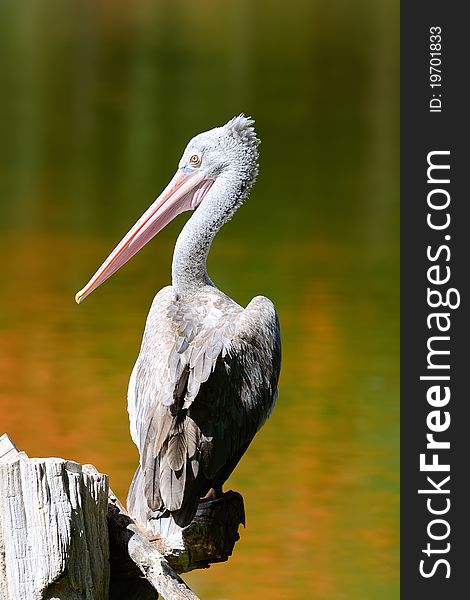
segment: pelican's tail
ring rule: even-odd
[[[158,510],[151,510],[148,505],[144,491],[144,478],[139,464],[134,476],[129,491],[127,499],[127,509],[129,514],[137,523],[140,526],[150,534],[166,539],[174,535],[179,535],[184,527],[188,524],[188,517],[190,522],[194,513],[192,509],[192,515],[186,515],[182,518],[181,511],[171,512],[166,509]],[[184,523],[184,526],[178,525],[177,521]]]

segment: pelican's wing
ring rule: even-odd
[[[270,301],[261,297],[255,298],[245,310],[215,292],[198,304],[185,305],[178,300],[172,288],[165,288],[156,297],[149,315],[140,354],[132,375],[129,390],[129,408],[132,436],[140,451],[141,486],[150,511],[170,510],[184,525],[192,519],[199,497],[215,484],[222,484],[231,472],[256,432],[269,414],[275,400],[280,363],[279,327],[274,307]]]
[[[141,346],[140,352],[131,375],[128,388],[128,407],[131,437],[141,453],[147,433],[147,427],[153,411],[161,405],[161,397],[165,392],[170,393],[167,382],[168,360],[169,353],[174,343],[175,336],[170,318],[168,316],[168,307],[172,305],[176,298],[175,294],[170,285],[157,292],[148,315]]]
[[[201,389],[188,413],[196,422],[203,424],[204,441],[200,446],[199,465],[205,479],[213,487],[220,487],[226,481],[257,432],[269,416],[277,398],[281,356],[281,349],[278,317],[271,301],[260,296],[253,299],[244,311],[239,314],[236,320],[235,332],[227,352],[217,360],[213,373]]]

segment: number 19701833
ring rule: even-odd
[[[442,39],[441,35],[442,31],[440,26],[432,26],[429,31],[429,84],[433,93],[429,105],[430,112],[441,112],[442,108],[442,99],[441,95],[442,79],[442,71],[441,67],[442,61]]]

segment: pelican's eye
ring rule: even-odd
[[[189,162],[191,166],[197,166],[200,164],[201,160],[200,156],[196,154],[194,154],[189,158]]]

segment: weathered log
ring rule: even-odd
[[[244,522],[243,498],[231,490],[215,500],[201,501],[195,519],[181,533],[168,540],[155,539],[139,528],[109,488],[107,476],[100,473],[91,465],[82,465],[61,459],[30,459],[4,435],[0,439],[0,600],[49,600],[102,600],[150,600],[156,598],[156,591],[166,600],[198,600],[178,574],[228,559],[238,538],[238,525]]]
[[[19,453],[6,436],[2,436],[0,447],[0,596],[1,600],[45,600],[59,598],[63,600],[104,600],[108,599],[109,573],[109,550],[106,514],[108,491],[108,477],[102,474],[86,474],[78,463],[57,458],[28,459],[24,453]]]
[[[238,530],[240,523],[244,523],[244,509],[242,496],[236,492],[230,491],[217,499],[200,503],[196,516],[189,526],[184,529],[180,536],[175,536],[170,540],[154,539],[140,529],[130,517],[114,494],[110,491],[108,507],[108,517],[111,552],[111,588],[110,599],[117,600],[130,598],[128,588],[131,579],[133,589],[140,587],[135,599],[153,598],[146,595],[148,586],[142,583],[141,574],[135,569],[136,565],[146,578],[165,598],[196,598],[176,574],[196,569],[209,567],[211,563],[226,561],[231,554],[235,543],[239,539]]]

